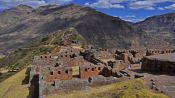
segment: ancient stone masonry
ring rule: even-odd
[[[43,81],[49,82],[53,82],[57,80],[68,80],[72,79],[72,69],[68,67],[47,67],[42,69],[40,74],[41,74]]]
[[[142,65],[142,70],[146,71],[157,72],[162,72],[171,73],[175,73],[175,53],[171,53],[173,54],[164,54],[149,56],[143,58]]]
[[[139,63],[140,62],[142,58],[146,55],[144,51],[137,50],[133,50],[132,49],[128,50],[116,50],[116,52],[114,53],[116,53],[115,57],[118,59],[122,60],[126,63],[132,63],[130,64]]]
[[[87,78],[99,75],[103,75],[102,74],[104,67],[104,65],[99,66],[101,65],[83,65],[85,66],[81,66],[80,69],[80,78],[83,79],[87,79]]]
[[[173,72],[175,71],[174,62],[172,59],[168,60],[162,60],[163,57],[159,59],[155,59],[152,57],[143,57],[146,56],[146,51],[135,50],[129,49],[131,50],[122,50],[112,49],[112,51],[111,51],[107,49],[96,48],[90,49],[75,48],[74,46],[61,46],[58,53],[52,54],[48,54],[37,56],[34,57],[33,64],[31,67],[30,76],[30,80],[31,82],[34,78],[39,77],[39,98],[42,98],[50,94],[55,93],[62,90],[79,89],[85,88],[88,86],[93,86],[101,84],[105,84],[112,83],[118,80],[120,78],[129,77],[131,76],[124,71],[123,71],[131,66],[131,64],[140,64],[141,61],[142,63],[142,70],[151,71],[169,71]],[[159,51],[154,52],[148,50],[147,53],[168,53],[173,52],[169,50],[158,52]],[[171,58],[175,57],[171,55],[172,56],[167,56],[165,57]],[[31,84],[32,87],[32,82]]]
[[[146,54],[147,56],[152,55],[160,54],[173,53],[175,51],[172,49],[166,49],[162,50],[156,49],[149,49],[151,50],[147,50]]]
[[[96,58],[113,58],[114,57],[114,53],[113,55],[108,49],[95,49],[93,52]]]

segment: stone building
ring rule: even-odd
[[[141,69],[144,71],[157,72],[173,73],[175,73],[175,53],[171,53],[167,54],[161,54],[157,55],[147,56],[143,58],[142,63]]]

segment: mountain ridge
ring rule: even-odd
[[[132,25],[125,21],[117,17],[113,17],[97,11],[94,9],[87,7],[82,7],[78,5],[73,4],[69,4],[71,5],[59,6],[60,7],[53,5],[43,6],[36,9],[33,9],[27,6],[21,5],[16,8],[13,8],[4,12],[0,14],[0,47],[2,47],[0,51],[1,52],[9,51],[13,51],[18,48],[27,46],[31,40],[39,36],[45,36],[59,31],[60,30],[72,27],[76,29],[80,35],[84,37],[87,40],[88,44],[91,44],[98,47],[113,48],[142,48],[155,46],[157,44],[159,45],[160,40],[155,39],[150,36],[146,35],[143,30],[139,30]],[[24,6],[25,9],[21,11],[21,10]],[[166,44],[166,42],[162,42],[162,44]],[[149,44],[153,43],[153,45]],[[28,11],[23,11],[26,10]]]
[[[150,34],[150,36],[157,37],[155,38],[163,39],[163,40],[168,42],[172,44],[175,42],[175,13],[166,13],[168,14],[158,15],[151,17],[148,18],[143,21],[139,22],[135,24],[134,23],[135,28],[139,28]]]

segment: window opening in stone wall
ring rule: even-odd
[[[50,75],[53,75],[53,72],[50,72]]]
[[[61,71],[58,71],[58,74],[61,74]]]

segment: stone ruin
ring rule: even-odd
[[[142,69],[145,70],[164,70],[171,67],[174,71],[173,66],[174,62],[170,63],[170,62],[166,63],[153,60],[145,57],[147,54],[152,55],[156,53],[168,53],[172,52],[167,50],[163,52],[158,51],[154,52],[149,50],[146,52],[138,50],[118,50],[118,49],[110,51],[111,50],[98,48],[84,49],[74,48],[70,46],[62,46],[58,54],[49,54],[37,56],[35,56],[33,62],[33,66],[31,66],[30,77],[30,84],[32,88],[32,82],[33,78],[38,77],[39,93],[39,98],[43,98],[44,96],[64,90],[81,89],[85,88],[88,86],[94,86],[98,85],[111,83],[116,82],[118,81],[118,77],[124,79],[126,75],[129,79],[130,75],[124,71],[123,70],[127,69],[129,65],[134,64],[142,62]],[[162,64],[165,64],[169,67],[165,68],[164,68]]]
[[[118,77],[119,70],[123,70],[126,68],[125,64],[122,60],[110,61],[106,63],[100,60],[99,58],[111,58],[115,56],[107,50],[97,49],[85,50],[87,49],[80,49],[74,48],[70,46],[65,46],[60,49],[59,53],[52,55],[54,54],[49,54],[37,56],[35,56],[33,62],[33,66],[31,66],[30,77],[30,82],[37,75],[39,78],[39,98],[43,98],[44,96],[63,89],[71,89],[82,88],[88,86],[102,84],[114,82],[117,80],[109,76]],[[80,86],[74,86],[75,82],[81,84]],[[112,79],[111,80],[110,82],[108,78]],[[65,83],[66,83],[69,82],[69,84],[64,84]],[[65,86],[69,85],[69,87]],[[93,81],[95,82],[90,82]],[[31,85],[32,87],[32,82]]]
[[[132,64],[139,63],[140,63],[141,59],[146,55],[144,51],[139,50],[135,50],[129,49],[131,50],[116,50],[116,55],[114,56],[118,59],[122,60],[126,63]]]
[[[142,61],[142,65],[141,69],[144,71],[154,72],[165,73],[175,73],[175,53],[170,53],[172,54],[168,53],[170,54],[163,54],[148,56],[144,57]]]

